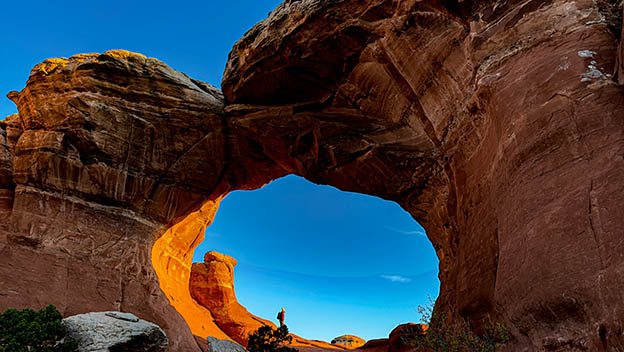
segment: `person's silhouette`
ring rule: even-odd
[[[282,310],[278,313],[277,318],[277,319],[280,323],[280,327],[284,325],[285,311],[285,309],[283,308],[280,309]]]

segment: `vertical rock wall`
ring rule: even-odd
[[[620,303],[622,259],[620,242],[624,200],[623,91],[612,75],[616,70],[622,18],[620,5],[614,1],[552,1],[435,2],[429,1],[324,2],[320,1],[286,2],[252,30],[233,48],[222,86],[228,111],[246,136],[257,136],[266,153],[286,169],[320,183],[397,201],[425,227],[440,259],[441,293],[435,308],[469,320],[478,329],[489,321],[505,321],[516,338],[506,349],[593,350],[622,348]],[[249,107],[260,102],[272,107]]]

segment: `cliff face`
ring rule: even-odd
[[[206,253],[204,263],[193,263],[191,270],[191,275],[189,284],[191,296],[202,306],[208,308],[215,319],[215,323],[231,338],[246,347],[249,335],[265,324],[276,328],[272,322],[260,318],[251,314],[237,301],[234,288],[234,266],[238,263],[234,258],[214,251]]]
[[[156,60],[121,51],[98,55],[80,55],[67,59],[49,60],[33,68],[26,88],[18,94],[9,94],[21,111],[3,122],[3,190],[3,211],[6,217],[0,226],[0,279],[1,309],[12,307],[37,307],[52,303],[65,315],[111,310],[132,312],[143,319],[158,323],[168,334],[171,346],[190,351],[195,347],[193,337],[184,320],[169,303],[175,295],[164,296],[151,262],[153,244],[173,222],[209,199],[206,193],[195,188],[193,179],[218,178],[217,160],[223,160],[219,149],[209,146],[223,144],[222,123],[223,101],[219,91],[187,77]],[[214,330],[217,337],[226,338],[212,322],[209,312],[206,320],[207,330]],[[212,154],[208,163],[199,159]]]
[[[612,75],[618,55],[621,13],[611,1],[464,1],[443,8],[433,1],[369,2],[332,1],[285,2],[264,22],[253,29],[233,48],[222,85],[228,113],[246,136],[259,136],[264,152],[289,171],[317,182],[397,201],[424,226],[440,258],[441,290],[436,309],[469,318],[477,326],[491,319],[507,322],[516,339],[508,348],[574,348],[594,350],[620,345],[622,308],[612,304],[621,300],[620,225],[624,218],[622,186],[624,161],[622,87],[615,84]]]
[[[440,258],[441,291],[435,309],[470,320],[476,328],[490,320],[505,322],[515,338],[506,349],[595,350],[623,348],[624,308],[622,295],[624,262],[620,241],[624,219],[624,130],[621,62],[621,12],[614,2],[595,0],[504,1],[287,1],[249,32],[232,49],[222,85],[224,93],[173,70],[156,60],[121,51],[50,60],[34,68],[24,91],[8,94],[20,110],[0,125],[0,211],[6,219],[0,226],[0,308],[56,304],[66,315],[96,310],[128,311],[163,326],[174,350],[197,350],[192,334],[227,338],[209,313],[189,296],[192,252],[217,209],[219,200],[231,190],[256,188],[284,174],[295,173],[316,182],[396,201],[424,226]]]

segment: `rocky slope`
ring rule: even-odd
[[[223,92],[169,68],[160,61],[121,51],[49,60],[34,68],[24,90],[8,94],[20,111],[0,124],[0,237],[0,308],[55,305],[66,314],[111,310],[131,312],[163,327],[174,350],[200,350],[192,335],[230,338],[215,324],[213,316],[190,297],[191,256],[224,195],[235,189],[252,189],[292,172],[313,181],[396,201],[424,226],[440,258],[440,297],[435,308],[452,317],[466,317],[476,329],[489,321],[504,321],[515,337],[505,350],[609,350],[624,349],[623,258],[620,244],[624,219],[624,137],[622,73],[621,12],[615,1],[595,0],[501,1],[287,0],[248,33],[233,47],[222,84]]]

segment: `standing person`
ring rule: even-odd
[[[280,327],[282,327],[284,324],[285,313],[285,309],[283,308],[282,307],[280,312],[278,312],[277,319],[280,323]]]

